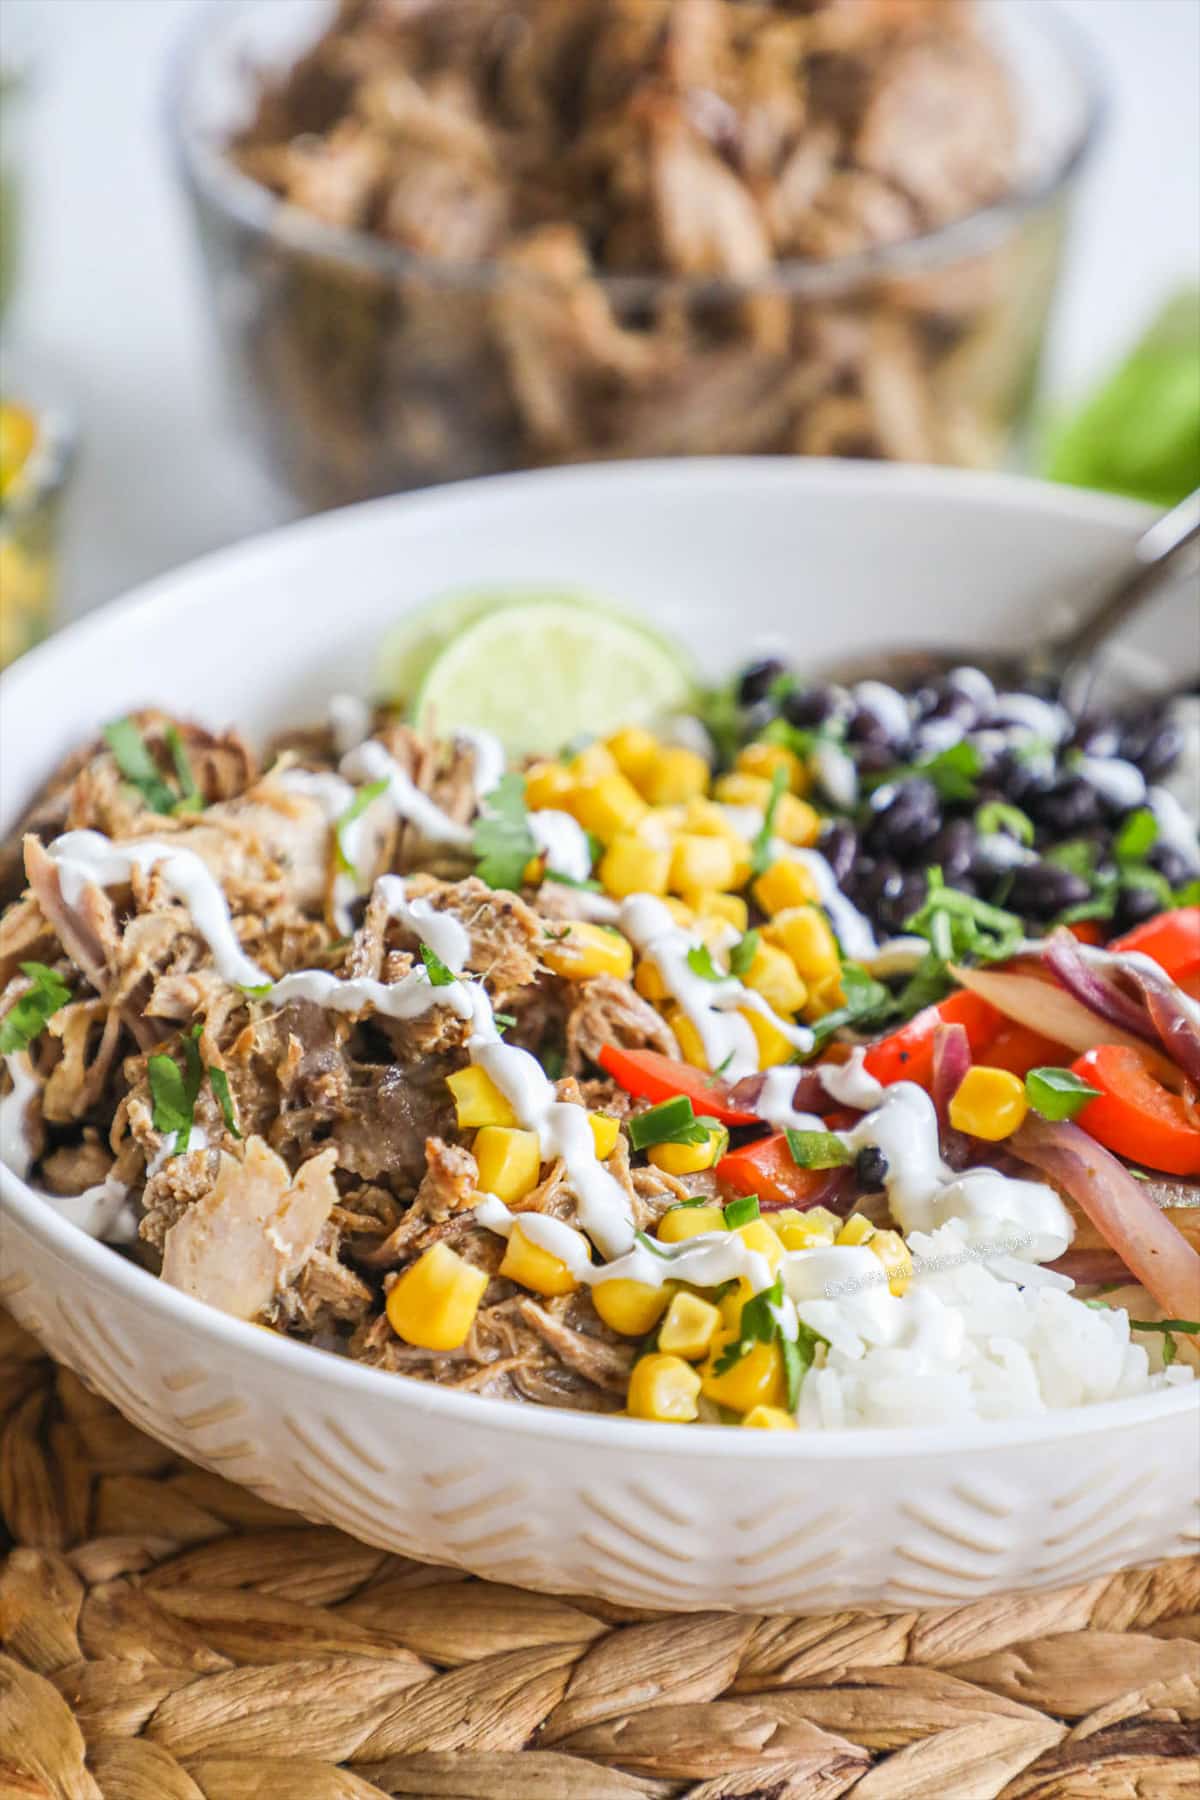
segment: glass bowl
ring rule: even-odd
[[[0,669],[6,667],[44,637],[51,626],[58,593],[60,517],[73,454],[73,429],[62,409],[17,377],[13,392],[0,395]]]
[[[320,508],[433,482],[554,463],[687,454],[770,453],[832,455],[990,467],[1003,459],[1028,412],[1074,184],[1096,134],[1103,108],[1089,56],[1046,0],[993,0],[979,9],[989,38],[1010,71],[1019,120],[1020,173],[1008,198],[930,233],[830,261],[782,262],[752,281],[654,275],[534,274],[508,263],[440,263],[363,232],[327,225],[240,172],[226,148],[252,117],[264,74],[277,76],[317,39],[334,8],[325,0],[220,4],[181,50],[171,91],[171,127],[207,270],[213,310],[238,414],[275,475],[304,506]],[[598,306],[604,308],[603,346],[587,343]]]

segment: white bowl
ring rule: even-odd
[[[0,1183],[0,1298],[48,1347],[150,1434],[263,1495],[380,1546],[520,1584],[664,1607],[781,1611],[949,1604],[1016,1587],[1075,1582],[1118,1566],[1188,1553],[1197,1543],[1199,1390],[1182,1389],[1020,1421],[929,1429],[789,1435],[649,1425],[474,1398],[358,1366],[247,1326],[197,1303],[75,1231],[6,1171]],[[1068,593],[1131,541],[1145,515],[1124,504],[1002,478],[870,466],[742,460],[581,468],[466,485],[315,518],[162,579],[34,651],[8,675],[0,741],[1,813],[8,824],[59,756],[114,713],[148,702],[262,730],[316,713],[333,687],[368,687],[373,647],[398,611],[466,581],[570,581],[610,594],[687,637],[716,674],[768,639],[789,643],[798,658],[906,640],[1017,644],[1045,623],[1047,594]],[[1183,596],[1150,625],[1163,659],[1188,627]]]

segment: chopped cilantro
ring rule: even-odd
[[[374,800],[386,792],[389,786],[389,779],[385,776],[358,789],[353,800],[337,820],[334,828],[335,858],[339,871],[357,882],[359,878],[357,870],[345,850],[344,834],[351,825],[361,817]]]
[[[752,841],[751,850],[752,873],[756,876],[763,874],[770,862],[775,817],[781,800],[788,785],[788,777],[786,769],[779,767],[772,773],[770,793],[764,813],[763,824]]]
[[[1049,847],[1042,853],[1043,859],[1089,882],[1095,878],[1097,866],[1097,850],[1095,844],[1087,839],[1071,839]]]
[[[686,959],[689,969],[698,976],[709,982],[718,982],[725,979],[725,975],[715,964],[708,946],[703,944],[689,948]]]
[[[71,989],[56,971],[37,961],[21,962],[20,969],[32,984],[18,998],[0,1023],[0,1054],[8,1054],[25,1049],[41,1033],[50,1017],[71,999]]]
[[[1024,938],[1024,924],[1019,916],[945,884],[939,867],[932,865],[927,870],[927,897],[922,907],[906,921],[905,929],[927,938],[936,954],[945,962],[962,960],[969,957],[981,961],[1006,960],[1016,952]]]
[[[910,764],[898,765],[869,777],[865,784],[869,791],[914,777],[920,777],[932,782],[942,800],[966,802],[975,799],[978,779],[983,767],[983,758],[978,748],[964,738],[959,742],[928,756],[919,758]]]
[[[1028,815],[1020,808],[1007,802],[990,801],[977,808],[974,818],[975,828],[983,836],[1006,833],[1025,846],[1033,845],[1035,828]]]
[[[565,1056],[562,1050],[551,1046],[541,1052],[540,1059],[545,1075],[552,1081],[556,1081],[562,1076],[565,1066]]]
[[[238,1125],[232,1096],[226,1072],[222,1069],[211,1065],[208,1070],[208,1076],[211,1088],[220,1108],[227,1128],[233,1137],[240,1139],[243,1135]]]
[[[738,977],[744,976],[751,966],[759,948],[760,934],[757,929],[751,929],[745,933],[733,947],[730,956],[731,973]]]
[[[505,1012],[494,1012],[493,1016],[494,1022],[502,1032],[517,1023],[516,1016]]]
[[[721,1079],[733,1060],[735,1053],[731,1049],[716,1068],[704,1080],[704,1086],[712,1088],[721,1084]]]
[[[198,1026],[181,1041],[186,1066],[182,1070],[172,1056],[164,1052],[150,1057],[147,1066],[152,1102],[152,1118],[155,1129],[164,1134],[175,1133],[174,1155],[186,1152],[193,1126],[196,1100],[204,1077],[204,1071],[197,1042]]]
[[[1141,863],[1158,840],[1159,832],[1158,820],[1149,808],[1142,807],[1129,814],[1123,821],[1114,838],[1113,845],[1114,854],[1119,864]]]
[[[525,804],[525,781],[522,775],[510,771],[487,796],[474,828],[473,841],[477,876],[492,888],[520,889],[528,863],[538,855],[538,848],[529,825]]]
[[[180,797],[165,779],[139,727],[131,717],[123,717],[105,726],[103,735],[113,753],[119,770],[126,782],[137,790],[151,810],[166,815],[176,812]]]
[[[1058,1122],[1074,1119],[1091,1099],[1099,1097],[1099,1091],[1068,1068],[1048,1066],[1031,1069],[1025,1079],[1026,1096],[1032,1109],[1049,1122]]]
[[[634,1237],[639,1244],[653,1254],[663,1260],[670,1260],[670,1252],[641,1230],[635,1230]]]
[[[165,727],[164,736],[170,752],[180,795],[172,810],[176,813],[194,812],[204,810],[204,799],[199,789],[180,733],[174,724]]]
[[[454,984],[457,978],[453,971],[446,965],[426,943],[422,942],[419,946],[419,952],[431,986],[438,988]]]
[[[862,1028],[881,1023],[896,1012],[896,1003],[886,987],[853,961],[842,961],[839,981],[845,998],[842,1006],[822,1016],[811,1027],[815,1050],[819,1049],[836,1030],[849,1026]]]
[[[789,1128],[785,1134],[792,1160],[800,1167],[818,1170],[823,1170],[849,1164],[852,1159],[850,1151],[835,1133],[812,1130],[800,1130]]]
[[[690,1098],[681,1095],[670,1098],[632,1117],[628,1122],[628,1135],[634,1149],[641,1150],[653,1145],[666,1143],[699,1145],[706,1142],[711,1131],[716,1128],[717,1121],[704,1117],[696,1118]]]
[[[816,1347],[829,1341],[798,1320],[796,1339],[788,1339],[780,1328],[777,1313],[784,1300],[782,1276],[777,1276],[772,1286],[755,1295],[743,1305],[737,1336],[721,1352],[714,1366],[714,1373],[719,1375],[728,1372],[759,1343],[779,1341],[787,1386],[786,1403],[789,1411],[795,1411],[803,1378],[814,1359]]]
[[[543,880],[553,882],[580,891],[599,893],[603,891],[601,883],[593,879],[586,879],[582,880],[552,869],[546,868],[543,874]]]

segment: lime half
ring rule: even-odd
[[[561,597],[496,606],[467,625],[435,657],[420,686],[413,709],[416,723],[424,730],[443,735],[465,726],[494,732],[510,753],[554,752],[580,735],[602,735],[624,724],[646,723],[688,706],[694,694],[693,675],[683,654],[662,637],[628,618],[582,600]]]

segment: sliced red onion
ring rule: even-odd
[[[1063,928],[1051,934],[1046,942],[1043,954],[1046,963],[1063,987],[1090,1010],[1136,1036],[1155,1043],[1158,1035],[1144,1002],[1131,997],[1097,966],[1086,959],[1078,942],[1069,931]]]
[[[1053,1272],[1067,1276],[1080,1285],[1097,1285],[1115,1282],[1124,1282],[1130,1278],[1130,1272],[1116,1251],[1100,1248],[1070,1249],[1061,1257],[1046,1265]]]
[[[1128,969],[1129,977],[1142,987],[1150,1017],[1165,1051],[1193,1082],[1200,1083],[1200,1031],[1184,1005],[1174,984],[1161,985],[1142,976],[1140,970]]]
[[[1200,1255],[1125,1167],[1075,1124],[1051,1123],[1030,1116],[1009,1141],[1009,1148],[1046,1176],[1083,1210],[1106,1243],[1171,1317],[1200,1318]]]
[[[816,1070],[796,1068],[796,1087],[791,1097],[791,1104],[794,1111],[824,1114],[830,1110],[830,1098]],[[752,1112],[757,1111],[765,1080],[764,1073],[758,1072],[742,1077],[729,1091],[728,1098],[732,1107]]]
[[[940,1124],[945,1128],[949,1121],[949,1104],[971,1066],[970,1042],[965,1027],[959,1023],[942,1023],[935,1030],[932,1052],[931,1094]]]

